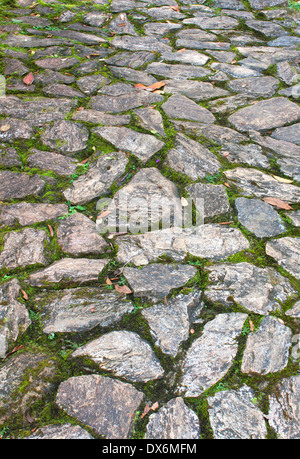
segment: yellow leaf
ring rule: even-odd
[[[273,179],[274,178],[278,181],[284,183],[293,183],[293,180],[287,179],[273,175]]]

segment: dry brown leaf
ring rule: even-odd
[[[192,334],[196,333],[195,332],[195,331],[192,327],[190,330],[191,335]]]
[[[226,157],[228,157],[230,153],[229,151],[225,151],[224,153],[223,151],[223,156]]]
[[[49,225],[47,225],[50,233],[50,236],[53,237],[54,235],[54,233],[52,227]]]
[[[249,319],[249,326],[252,333],[254,330],[254,325],[251,319]]]
[[[147,415],[150,410],[150,408],[148,404],[146,403],[144,410],[141,416],[141,419]]]
[[[11,355],[20,350],[24,347],[24,345],[20,345],[15,347],[11,350],[13,351],[11,351],[5,355],[5,358],[10,355]]]
[[[155,402],[151,407],[150,409],[154,411],[159,408],[159,403],[157,402]]]
[[[286,202],[279,199],[277,198],[267,197],[262,199],[269,204],[285,210],[292,210],[292,207],[287,203]]]
[[[170,6],[168,7],[175,11],[180,12],[180,8],[177,4],[177,6]]]
[[[105,211],[101,212],[101,214],[97,217],[100,218],[104,218],[113,212],[111,211]]]
[[[128,286],[124,285],[120,286],[122,285],[116,284],[115,286],[115,290],[120,293],[127,294],[133,293],[132,292],[131,290],[130,290]]]
[[[229,222],[221,222],[218,224],[223,225],[227,225],[233,223],[232,221],[227,221]]]
[[[182,52],[186,50],[186,48],[183,48],[181,49],[175,52],[178,52],[176,53]]]
[[[25,291],[21,289],[21,292],[24,300],[28,300],[28,296],[26,292]]]
[[[108,285],[112,285],[112,282],[111,281],[107,276],[106,281],[107,286]]]
[[[2,132],[6,132],[10,129],[10,125],[8,124],[4,124],[6,125],[2,125],[0,128],[1,133]]]
[[[230,185],[226,182],[225,181],[224,185],[229,188],[230,188]]]
[[[34,76],[32,72],[28,73],[23,79],[23,83],[27,85],[31,85],[32,84],[34,80]]]

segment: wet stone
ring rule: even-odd
[[[148,322],[150,329],[151,335],[154,340],[156,345],[166,354],[176,357],[180,347],[181,343],[189,338],[191,324],[196,320],[202,309],[203,305],[201,301],[202,295],[200,291],[196,290],[188,295],[181,294],[172,299],[168,300],[167,304],[162,303],[149,307],[141,312]]]
[[[286,237],[271,241],[266,244],[266,253],[270,256],[276,260],[279,265],[291,274],[298,279],[300,279],[300,264],[299,260],[300,248],[300,238]]]
[[[262,319],[258,330],[249,335],[246,343],[246,347],[243,356],[241,368],[241,372],[253,375],[263,375],[277,372],[285,368],[288,362],[289,350],[292,344],[291,340],[292,334],[291,329],[284,325],[275,317],[267,316]]]
[[[139,297],[146,298],[154,302],[163,300],[173,289],[184,286],[188,281],[196,275],[197,271],[195,267],[186,265],[171,265],[151,264],[140,269],[127,267],[123,271],[125,277],[134,291],[134,296]]]
[[[72,353],[72,357],[84,356],[88,356],[102,369],[111,371],[116,375],[130,381],[137,382],[145,382],[163,377],[164,371],[150,346],[146,341],[142,340],[138,334],[128,331],[114,331],[109,333],[105,334],[81,347]]]
[[[238,347],[236,340],[240,334],[247,316],[246,314],[238,313],[226,313],[218,315],[204,326],[202,335],[196,339],[188,350],[182,366],[182,375],[179,386],[180,391],[184,393],[185,397],[196,397],[220,380],[227,372],[231,366],[236,355]]]
[[[237,210],[239,222],[249,231],[253,233],[257,237],[261,238],[268,237],[274,237],[286,231],[286,228],[282,220],[279,215],[273,207],[265,202],[255,199],[237,198],[235,201],[235,206]]]
[[[205,291],[205,296],[211,301],[230,306],[236,303],[248,310],[255,313],[263,315],[278,311],[282,311],[282,304],[288,300],[293,298],[296,293],[287,279],[282,276],[273,268],[260,268],[254,265],[243,262],[236,264],[225,264],[213,265],[207,268],[209,272],[208,279],[209,283]]]
[[[126,296],[120,294],[115,291],[104,290],[98,287],[78,287],[78,288],[50,291],[36,295],[33,302],[41,313],[43,325],[43,330],[46,334],[64,332],[64,333],[73,332],[82,332],[93,329],[97,326],[108,327],[121,320],[124,315],[133,311],[133,305],[131,301],[127,300]]]
[[[156,413],[150,415],[146,430],[145,439],[165,439],[169,440],[188,439],[199,439],[201,434],[200,424],[197,416],[194,411],[187,407],[182,397],[177,397],[172,399],[167,403]]]
[[[61,383],[58,389],[56,399],[57,405],[66,411],[70,415],[91,428],[99,435],[103,435],[109,439],[119,439],[130,438],[133,425],[133,417],[144,398],[144,394],[136,389],[130,384],[99,375],[92,375],[86,376],[82,376],[72,377]]]
[[[247,386],[243,385],[238,391],[232,390],[218,392],[213,396],[207,398],[210,423],[214,434],[214,439],[262,439],[266,438],[267,432],[264,416],[258,407],[254,405],[255,396],[254,391]]]

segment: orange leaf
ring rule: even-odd
[[[141,418],[142,418],[147,415],[147,414],[150,410],[150,408],[148,404],[146,403],[144,410],[141,416]]]
[[[170,6],[168,7],[175,11],[180,12],[180,8],[177,4],[177,6]]]
[[[249,326],[252,333],[254,330],[254,325],[251,319],[249,319]]]
[[[285,210],[292,210],[292,207],[287,203],[286,202],[279,199],[277,198],[267,197],[262,199],[269,204]]]
[[[141,84],[137,83],[139,84],[135,84],[134,86],[135,88],[146,89],[147,87],[145,85]]]
[[[147,87],[153,91],[157,89],[159,89],[165,86],[166,84],[166,82],[161,81],[157,82]]]
[[[112,285],[112,283],[110,279],[108,278],[106,278],[106,284],[108,285]]]
[[[49,225],[47,225],[50,233],[50,236],[53,237],[54,233],[52,227]]]
[[[97,217],[99,218],[103,218],[107,216],[113,212],[111,211],[105,211],[101,212],[101,214]]]
[[[22,295],[25,300],[28,300],[28,296],[26,292],[25,291],[21,289],[21,291]]]
[[[132,292],[129,288],[128,286],[124,285],[121,286],[118,284],[115,285],[115,290],[120,293],[127,294],[133,293]]]
[[[157,402],[155,402],[151,407],[150,409],[154,411],[159,408],[159,403]]]
[[[29,85],[31,85],[32,84],[34,80],[34,76],[32,72],[31,72],[27,74],[23,79],[24,84]]]

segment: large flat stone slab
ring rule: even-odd
[[[47,220],[57,219],[59,217],[66,215],[68,212],[68,206],[65,204],[43,204],[33,203],[22,202],[15,204],[0,204],[0,227],[10,226],[10,227],[14,226],[18,224],[22,226],[33,225],[33,224]]]
[[[46,184],[44,180],[38,175],[30,175],[25,173],[11,172],[13,171],[4,170],[0,172],[0,200],[5,201],[9,201],[10,199],[14,199],[23,198],[31,196],[37,196],[41,194],[45,189]]]
[[[132,385],[99,375],[92,375],[86,376],[82,376],[72,377],[61,383],[58,389],[56,400],[57,405],[64,410],[70,415],[91,428],[99,435],[103,435],[110,440],[130,438],[135,413],[138,409],[144,397],[143,393],[135,389]]]
[[[115,375],[134,382],[145,382],[163,377],[164,371],[150,346],[146,341],[142,340],[138,334],[128,331],[114,331],[109,333],[105,334],[81,347],[72,353],[72,357],[84,356],[88,356],[102,369],[110,371]]]
[[[213,114],[208,110],[191,100],[187,97],[183,95],[178,94],[170,97],[162,106],[162,108],[169,117],[175,119],[175,118],[188,120],[211,124],[215,123],[215,118]]]
[[[274,258],[280,266],[281,266],[291,274],[298,279],[300,279],[300,238],[294,237],[286,237],[271,241],[266,244],[266,254]]]

